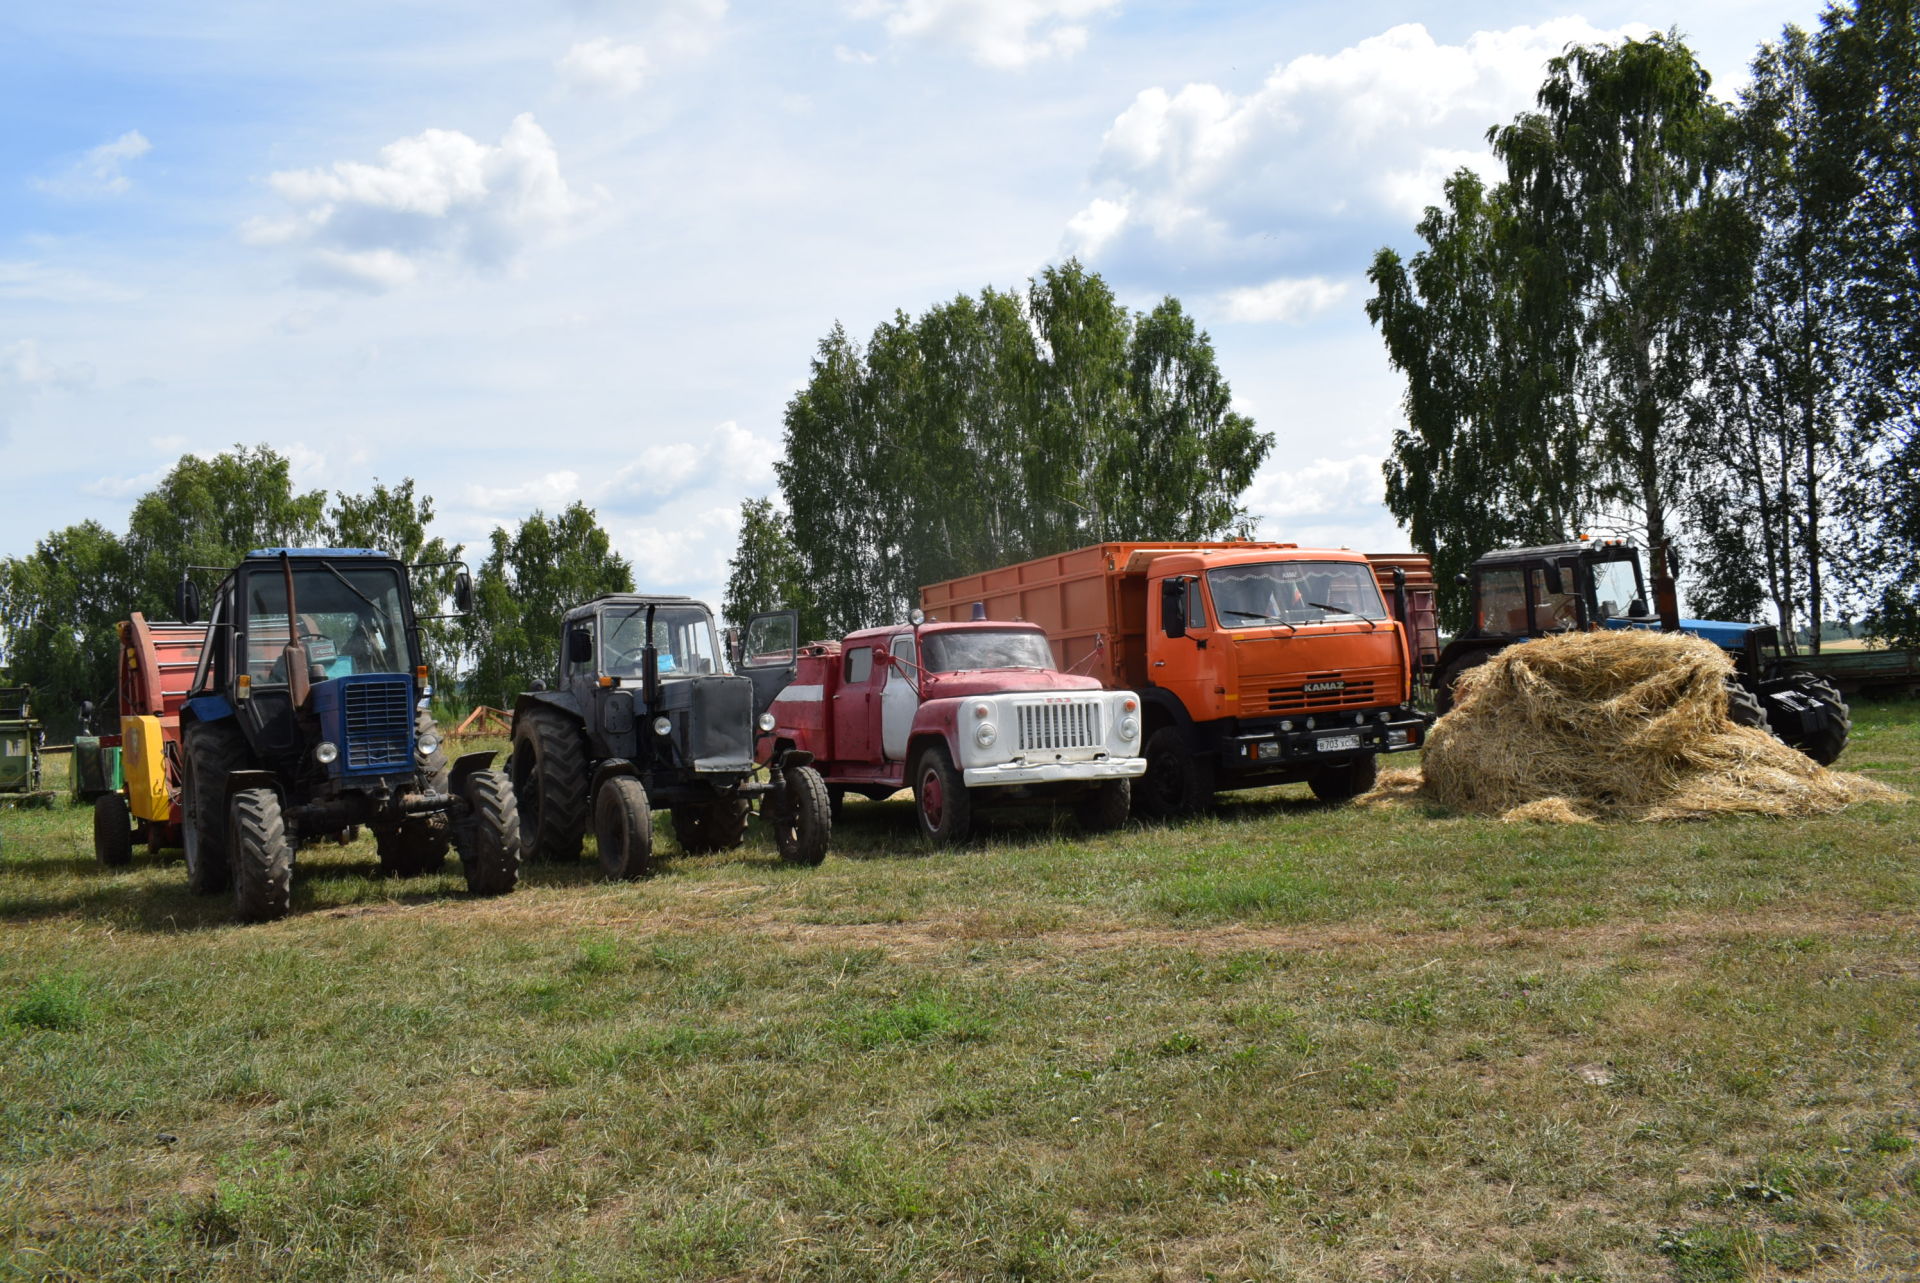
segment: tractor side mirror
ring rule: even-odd
[[[463,569],[456,574],[454,589],[454,600],[456,608],[461,614],[471,613],[473,606],[473,585],[471,576],[467,570]]]
[[[593,644],[591,635],[583,628],[570,629],[567,635],[567,658],[570,665],[589,664],[593,658]]]
[[[723,640],[725,652],[731,665],[736,669],[740,667],[744,653],[741,630],[736,626],[730,626],[724,631]]]
[[[80,705],[80,717],[83,730],[92,735],[94,728],[95,706],[91,700],[83,699]]]
[[[176,613],[180,621],[189,624],[198,622],[201,614],[201,599],[197,583],[183,576],[176,587]]]
[[[1170,578],[1162,582],[1161,593],[1161,607],[1163,630],[1168,638],[1183,638],[1187,632],[1187,583],[1183,580]]]
[[[1461,588],[1467,588],[1471,587],[1471,579],[1468,573],[1464,572],[1456,573],[1454,580],[1455,585]]]

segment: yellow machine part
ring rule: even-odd
[[[122,754],[123,770],[131,813],[138,819],[161,822],[171,819],[172,815],[168,794],[164,754],[164,738],[160,718],[156,716],[122,717]]]

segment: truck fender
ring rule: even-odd
[[[954,742],[962,705],[969,703],[971,697],[963,698],[945,698],[921,703],[916,710],[914,719],[909,728],[908,740],[910,747],[914,741],[929,737],[938,737],[946,740],[951,748]]]
[[[448,792],[455,797],[464,797],[466,784],[470,776],[490,769],[497,754],[493,751],[479,751],[462,755],[455,760],[449,775]]]
[[[232,717],[234,713],[233,707],[225,696],[217,694],[205,694],[190,698],[182,703],[180,715],[182,725],[189,721],[210,722]]]
[[[1142,745],[1158,729],[1171,725],[1191,736],[1194,728],[1191,714],[1178,696],[1164,688],[1150,686],[1138,693],[1143,705],[1143,722]]]
[[[812,764],[816,756],[808,750],[794,748],[786,750],[781,754],[780,766],[783,771]]]

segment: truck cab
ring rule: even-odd
[[[920,617],[918,622],[857,631],[838,641],[804,646],[794,680],[773,701],[774,743],[813,752],[837,808],[849,793],[880,800],[907,786],[915,791],[917,824],[929,840],[958,843],[968,837],[978,805],[1069,800],[1086,826],[1102,830],[1123,823],[1130,805],[1130,781],[1143,774],[1141,703],[1132,691],[1107,691],[1093,678],[1060,671],[1044,631],[1035,624],[986,620],[939,622]]]

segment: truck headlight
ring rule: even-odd
[[[1126,741],[1133,741],[1138,738],[1140,730],[1138,719],[1130,715],[1122,718],[1119,723],[1119,732],[1120,738]]]
[[[439,748],[439,742],[436,736],[432,734],[424,734],[419,739],[417,748],[418,754],[423,759],[432,755]]]
[[[758,719],[758,727],[763,732],[771,732],[776,728],[776,718],[770,711],[761,713]]]
[[[338,746],[329,741],[321,741],[315,748],[314,753],[315,759],[323,765],[330,765],[338,759],[339,751]]]
[[[976,727],[974,738],[977,745],[983,749],[991,747],[997,739],[997,729],[991,721],[983,721]]]
[[[652,728],[655,734],[661,736],[667,736],[673,727],[668,717],[662,715],[656,717],[652,723]]]

